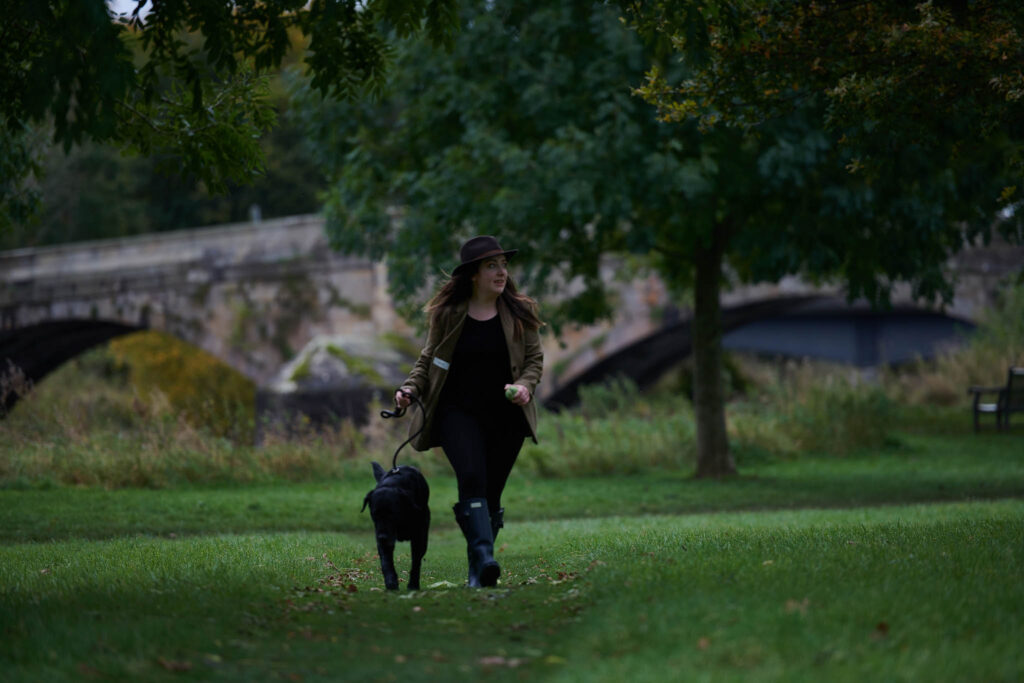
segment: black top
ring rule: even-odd
[[[467,316],[454,351],[447,377],[439,401],[439,405],[454,405],[474,415],[491,418],[509,415],[522,411],[504,397],[504,386],[512,382],[508,349],[499,315],[483,322]]]

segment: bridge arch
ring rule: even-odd
[[[907,305],[895,306],[887,310],[876,310],[865,304],[849,304],[840,298],[824,295],[802,295],[773,298],[725,307],[722,311],[723,348],[774,356],[823,359],[862,368],[884,364],[897,365],[918,357],[929,358],[948,345],[959,343],[976,327],[973,322],[938,311]],[[544,401],[547,407],[556,409],[573,405],[578,401],[580,386],[601,382],[617,376],[626,376],[644,388],[656,382],[669,367],[692,354],[692,318],[687,317],[669,324],[609,354],[569,380],[553,388]]]
[[[15,368],[34,384],[42,380],[45,376],[70,359],[96,346],[119,336],[138,331],[143,328],[118,322],[86,319],[70,319],[57,321],[46,321],[13,330],[0,330],[0,359],[5,359],[4,367],[0,367],[0,374],[9,373]],[[5,392],[0,401],[0,415],[6,414],[14,405],[20,397],[16,392]]]

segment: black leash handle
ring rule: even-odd
[[[397,457],[402,448],[420,435],[425,425],[425,418],[419,429],[402,443],[396,450],[393,456],[392,467],[392,471],[397,470]],[[397,406],[393,411],[385,409],[381,411],[381,417],[385,419],[396,418],[400,418],[405,415],[407,408],[402,408]],[[413,393],[401,389],[397,390],[403,395],[411,399],[413,403],[420,408],[421,412],[425,412],[422,404],[418,398]]]

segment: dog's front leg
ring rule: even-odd
[[[386,588],[390,590],[394,590],[398,588],[398,578],[393,559],[394,550],[396,541],[393,535],[377,533],[377,546],[380,559],[381,568],[385,583]]]
[[[412,559],[411,564],[408,585],[409,590],[419,590],[420,586],[420,576],[422,560],[426,553],[428,532],[425,528],[422,532],[414,536],[411,540],[411,555]]]

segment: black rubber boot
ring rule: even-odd
[[[453,506],[456,519],[467,541],[467,554],[469,570],[467,582],[470,587],[488,587],[495,586],[500,575],[500,567],[493,555],[493,537],[491,527],[491,521],[486,500],[482,497],[461,501]]]
[[[503,522],[504,508],[500,508],[494,513],[492,513],[490,518],[492,533],[492,540],[496,545],[496,542],[499,530],[504,526]]]

